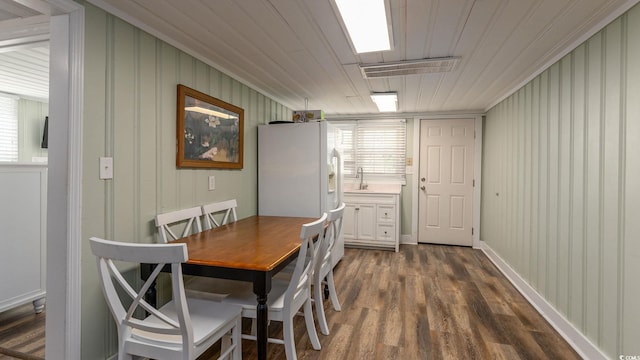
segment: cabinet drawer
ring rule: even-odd
[[[394,205],[378,205],[377,210],[377,221],[380,223],[395,223],[395,215],[396,210]]]
[[[396,234],[395,225],[393,224],[378,224],[377,229],[377,240],[381,241],[390,242],[395,242],[396,240]]]

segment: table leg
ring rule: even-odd
[[[265,360],[267,359],[268,325],[268,313],[267,296],[262,297],[258,295],[257,299],[258,303],[257,308],[257,351],[259,360]]]
[[[268,294],[271,288],[271,277],[267,274],[261,274],[255,277],[253,285],[257,300],[256,325],[257,327],[257,342],[256,340],[258,359],[261,360],[267,360],[268,328],[268,307],[267,302],[268,298]]]

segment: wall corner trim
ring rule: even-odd
[[[474,247],[482,250],[489,259],[524,297],[551,325],[569,344],[583,359],[600,359],[605,360],[609,358],[581,332],[572,324],[531,286],[512,268],[484,241],[480,240],[478,247]]]

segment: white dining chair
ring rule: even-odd
[[[164,243],[184,237],[188,235],[202,231],[202,227],[200,218],[202,215],[202,208],[200,206],[159,214],[155,218],[155,222],[160,240],[159,242]],[[178,237],[173,231],[172,227],[178,226],[183,225],[183,230]]]
[[[220,359],[240,360],[242,355],[241,346],[241,307],[208,300],[187,298],[184,291],[181,264],[188,259],[186,244],[136,244],[112,241],[91,237],[90,242],[91,249],[97,260],[99,277],[107,304],[117,325],[118,341],[118,359],[133,359],[133,356],[157,359],[195,359],[220,339],[222,348]],[[171,265],[171,277],[172,299],[157,310],[142,298],[164,266]],[[120,269],[130,269],[130,267],[117,267],[114,261],[138,264],[142,263],[156,265],[151,275],[137,291]],[[137,315],[145,312],[149,315]]]
[[[345,203],[341,203],[339,207],[333,210],[329,211],[327,218],[327,226],[324,240],[320,246],[318,257],[313,275],[313,298],[319,325],[322,334],[329,335],[329,328],[326,319],[323,303],[323,288],[326,295],[327,291],[335,311],[341,311],[341,306],[337,296],[333,274],[332,251],[341,232]]]
[[[314,239],[317,238],[315,245],[321,245],[324,238],[324,227],[327,216],[326,212],[320,219],[303,225],[300,232],[301,245],[297,259],[295,269],[290,280],[273,278],[272,287],[267,300],[269,321],[281,321],[283,325],[283,339],[268,338],[268,341],[272,343],[284,344],[285,348],[286,360],[297,360],[293,327],[293,319],[302,308],[305,319],[306,327],[312,346],[315,350],[321,350],[321,345],[315,327],[311,298],[311,276],[316,259],[307,256],[307,253],[314,254]],[[229,295],[222,300],[223,303],[241,305],[243,309],[242,316],[256,320],[256,299],[250,283],[231,291]],[[242,338],[255,340],[257,338],[252,334],[243,334]]]
[[[235,198],[230,200],[207,204],[202,206],[202,212],[205,217],[205,229],[211,229],[226,224],[231,221],[237,221],[237,212],[236,214],[237,202]],[[221,220],[216,219],[216,215],[217,217],[223,216]]]

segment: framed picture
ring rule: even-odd
[[[243,109],[179,84],[178,88],[177,113],[177,152],[176,167],[206,168],[243,169],[244,110]]]

